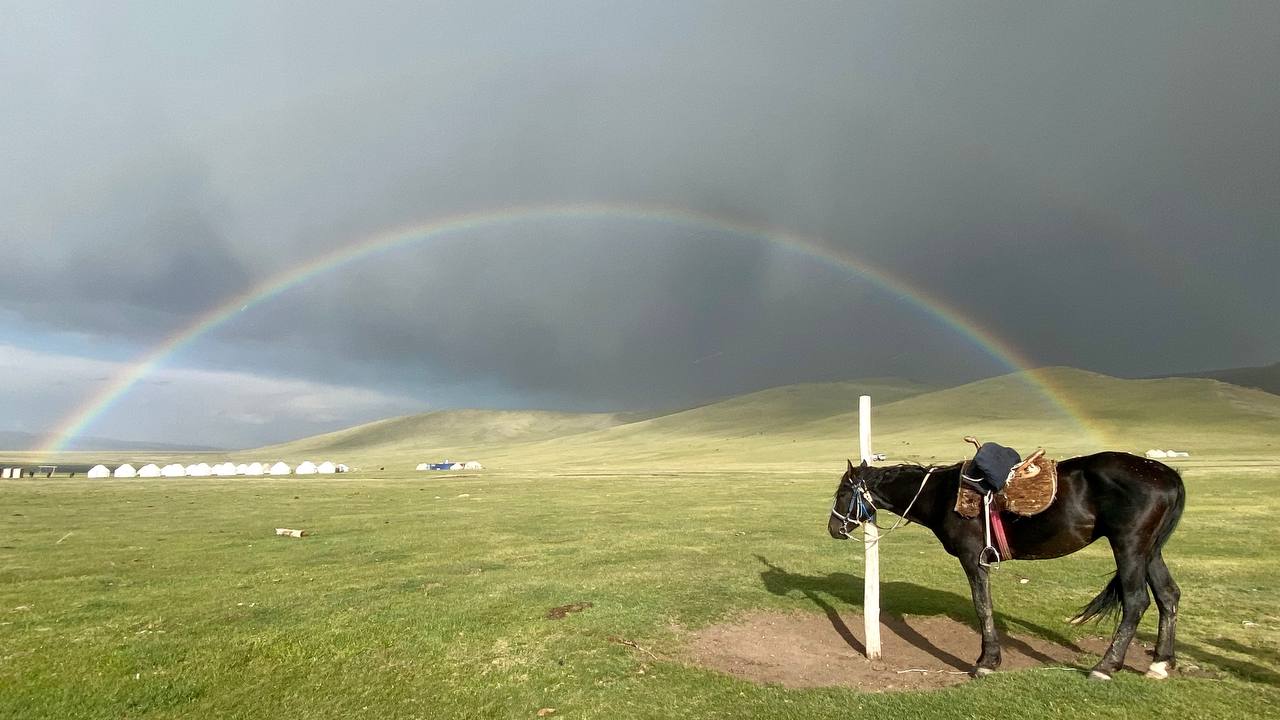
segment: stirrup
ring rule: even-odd
[[[979,559],[979,566],[999,570],[1001,559],[999,552],[994,546],[989,545],[980,550]]]

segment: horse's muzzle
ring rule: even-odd
[[[833,539],[840,540],[846,540],[850,538],[848,531],[854,529],[840,519],[833,516],[829,517],[828,529],[829,533]]]

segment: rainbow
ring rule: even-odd
[[[398,228],[360,240],[321,255],[297,267],[279,273],[213,307],[145,353],[57,425],[48,435],[40,451],[47,455],[59,453],[143,379],[161,367],[172,355],[242,312],[346,264],[409,245],[482,229],[547,220],[615,220],[673,225],[691,229],[709,230],[764,241],[839,267],[868,280],[930,316],[935,317],[1013,371],[1021,371],[1032,384],[1087,433],[1096,445],[1099,439],[1084,414],[1072,402],[1067,394],[1054,387],[1051,378],[1040,372],[1017,349],[929,293],[844,252],[828,248],[818,240],[773,227],[720,217],[677,207],[624,203],[527,205],[447,216],[416,225]]]

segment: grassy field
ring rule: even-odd
[[[1233,717],[1280,716],[1280,562],[1271,550],[1280,546],[1280,397],[1205,379],[1124,380],[1062,368],[1040,377],[1072,398],[1086,429],[1018,374],[940,390],[896,379],[786,386],[657,416],[454,410],[397,418],[270,448],[229,454],[238,461],[328,459],[362,467],[360,472],[337,477],[90,481],[64,478],[0,482],[0,718],[218,717],[527,718],[551,706],[564,718],[846,717],[860,712],[949,717]],[[830,541],[824,523],[843,458],[855,454],[856,396],[875,397],[875,443],[894,460],[951,462],[966,454],[965,433],[1060,457],[1102,449],[1176,448],[1193,454],[1176,462],[1189,484],[1187,512],[1165,555],[1183,590],[1179,657],[1204,671],[1159,684],[1125,672],[1109,685],[1087,684],[1080,673],[1047,670],[1018,671],[936,692],[865,694],[843,689],[792,690],[735,679],[691,664],[686,651],[696,630],[761,609],[813,614],[860,609],[862,556],[855,544]],[[1111,627],[1069,628],[1060,622],[1102,588],[1113,566],[1105,546],[1063,560],[1006,565],[993,579],[1001,627],[1058,642],[1109,634]],[[888,612],[974,621],[964,575],[927,532],[908,525],[882,547],[883,604]],[[215,462],[224,456],[80,453],[59,462]],[[416,473],[414,464],[446,457],[484,461],[483,473]],[[586,611],[550,621],[548,609],[578,602],[593,603]],[[299,540],[274,537],[278,526],[306,528],[315,534]],[[9,452],[3,464],[45,459]],[[1152,640],[1154,608],[1139,635]]]
[[[1165,555],[1183,590],[1179,658],[1213,675],[1158,683],[1124,672],[1112,684],[1087,683],[1082,674],[1046,670],[1014,672],[928,693],[863,694],[841,689],[794,690],[751,684],[682,661],[690,631],[756,608],[820,614],[823,604],[846,610],[860,603],[861,557],[855,545],[830,541],[823,529],[838,466],[827,472],[556,473],[398,474],[330,478],[8,482],[0,487],[0,716],[18,718],[531,718],[548,706],[563,718],[903,717],[1254,717],[1280,714],[1280,592],[1278,464],[1256,463],[1226,471],[1188,466],[1188,510]],[[993,579],[1001,625],[1024,634],[1073,639],[1100,630],[1064,626],[1060,621],[1100,589],[1113,565],[1105,548],[1091,548],[1066,560],[1007,564]],[[882,557],[885,611],[973,620],[962,572],[927,533],[911,525],[885,541]],[[560,620],[546,619],[550,607],[588,601],[594,606]],[[274,537],[275,526],[308,528],[315,535],[298,540]],[[1154,608],[1139,634],[1149,640],[1154,631]],[[636,642],[658,659],[618,641]]]

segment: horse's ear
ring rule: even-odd
[[[861,462],[860,466],[863,470],[864,469],[868,468],[869,466],[866,459],[864,457]]]
[[[848,472],[851,473],[854,471],[854,467],[852,464],[851,460],[847,459],[848,468]]]

